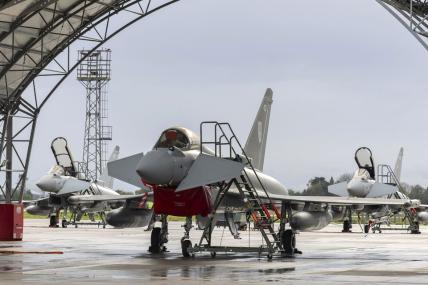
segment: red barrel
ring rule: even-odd
[[[18,241],[22,240],[23,236],[23,218],[24,208],[22,204],[0,204],[0,241]]]

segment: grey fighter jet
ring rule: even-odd
[[[361,205],[395,205],[410,207],[420,203],[416,200],[398,200],[371,198],[298,196],[289,196],[286,188],[276,179],[262,172],[263,166],[272,97],[272,92],[269,88],[264,97],[245,146],[241,147],[236,136],[228,123],[208,122],[201,123],[200,136],[185,127],[171,127],[162,132],[153,149],[145,154],[141,153],[133,156],[108,163],[108,175],[141,188],[149,188],[153,196],[153,222],[159,222],[161,226],[154,226],[152,230],[150,252],[157,253],[162,251],[168,240],[168,230],[167,215],[172,215],[186,217],[185,233],[181,241],[183,256],[189,256],[197,250],[211,250],[212,254],[221,249],[211,247],[211,228],[215,223],[215,216],[222,212],[226,217],[243,211],[252,221],[261,221],[259,229],[266,235],[273,236],[274,241],[269,242],[268,258],[275,248],[289,256],[299,252],[295,247],[295,230],[321,229],[331,221],[330,205],[344,206]],[[203,224],[204,232],[203,236],[209,243],[204,247],[192,248],[189,235],[193,215]],[[272,227],[272,218],[268,212],[274,212],[281,225],[278,234]],[[204,135],[204,126],[213,125],[213,137]],[[239,147],[235,148],[231,147],[232,142],[236,142]],[[231,132],[229,136],[224,128],[229,128]],[[225,220],[233,221],[233,217]],[[225,144],[228,148],[224,149]]]
[[[403,149],[401,147],[393,170],[387,165],[378,165],[378,173],[376,178],[375,166],[370,148],[362,147],[355,152],[355,158],[358,168],[352,178],[349,182],[342,182],[328,186],[328,191],[333,194],[344,197],[382,197],[390,199],[410,199],[400,189],[400,184],[403,155]],[[409,231],[413,233],[420,233],[418,222],[426,222],[428,218],[428,213],[424,211],[425,205],[420,205],[410,210],[404,209],[400,206],[386,205],[379,205],[373,206],[368,205],[361,207],[347,208],[344,214],[345,218],[344,223],[343,232],[349,232],[352,226],[350,222],[352,218],[352,211],[356,212],[359,218],[361,213],[367,214],[367,222],[364,226],[364,232],[368,233],[371,227],[374,233],[377,229],[381,233],[380,225],[390,225],[390,218],[399,213],[405,211],[405,216],[410,224]]]
[[[66,220],[67,212],[71,211],[73,218],[73,222],[79,222],[82,216],[86,214],[93,220],[95,214],[99,214],[105,226],[105,221],[104,212],[122,206],[124,202],[129,199],[141,199],[141,195],[119,195],[116,191],[112,190],[113,184],[112,178],[107,176],[107,171],[104,171],[99,180],[90,182],[82,178],[72,157],[65,138],[60,137],[53,140],[51,145],[57,164],[53,166],[47,174],[40,178],[36,185],[44,192],[49,194],[48,198],[36,200],[33,205],[26,207],[26,211],[31,214],[38,215],[46,215],[50,216],[50,227],[57,227],[60,209],[64,210],[62,223],[62,227],[66,227],[70,223]],[[116,160],[119,154],[119,147],[116,146],[109,160],[110,161]]]
[[[399,191],[398,187],[394,185],[390,185],[376,182],[375,171],[375,166],[373,160],[372,153],[370,149],[366,147],[360,147],[355,154],[355,160],[358,166],[358,168],[352,178],[349,182],[343,182],[331,185],[328,188],[328,192],[340,196],[345,197],[349,196],[362,198],[367,197],[381,197],[389,195]]]

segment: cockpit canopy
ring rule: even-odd
[[[357,170],[356,171],[354,175],[354,177],[358,177],[364,180],[368,180],[372,179],[369,172],[365,169],[361,168]]]
[[[54,165],[49,171],[49,172],[47,173],[56,175],[61,176],[65,175],[65,173],[64,168],[60,165]]]
[[[375,179],[375,168],[372,156],[372,153],[370,149],[366,147],[360,147],[355,153],[355,160],[359,168],[362,169],[366,170],[370,176],[371,179]]]
[[[200,146],[199,137],[191,131],[187,129],[178,127],[173,127],[175,128],[170,128],[164,131],[163,132],[154,147],[155,149],[160,148],[168,148],[175,147],[181,150],[199,149]]]

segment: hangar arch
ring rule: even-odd
[[[4,181],[0,186],[0,193],[4,196],[7,203],[11,201],[13,196],[21,201],[23,195],[37,120],[38,115],[45,104],[57,88],[85,57],[80,58],[77,63],[71,55],[74,50],[73,45],[84,43],[84,48],[89,51],[97,50],[107,41],[128,27],[140,20],[180,0],[12,0],[0,4],[0,163],[0,180]],[[49,80],[50,88],[42,92],[38,91],[37,82]]]

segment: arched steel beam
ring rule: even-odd
[[[52,89],[41,103],[38,109],[42,108],[47,101],[53,94],[56,90],[71,73],[72,72],[77,68],[77,66],[93,52],[98,49],[108,41],[121,32],[130,26],[134,24],[145,17],[153,13],[162,8],[179,1],[180,0],[172,0],[167,3],[156,8],[150,11],[143,15],[141,15],[118,29],[107,37],[106,37],[104,41],[102,41],[97,44],[92,48],[89,51],[85,56],[81,58],[72,66],[67,74],[62,77]]]
[[[32,145],[38,115],[42,108],[60,85],[75,69],[81,61],[70,65],[70,45],[83,41],[91,46],[87,50],[93,51],[99,48],[106,42],[133,24],[159,10],[179,1],[179,0],[162,1],[146,0],[120,1],[121,5],[113,5],[97,13],[95,17],[89,19],[73,30],[73,34],[58,41],[54,48],[41,55],[39,60],[33,60],[28,67],[21,63],[32,51],[34,45],[43,40],[43,36],[55,31],[55,27],[47,25],[38,39],[32,39],[31,44],[20,47],[23,53],[15,56],[12,64],[7,65],[10,72],[17,72],[17,67],[26,72],[16,88],[10,88],[9,100],[2,104],[3,114],[0,118],[0,123],[3,127],[0,142],[0,174],[5,173],[5,183],[0,186],[0,190],[5,196],[10,198],[15,193],[19,192],[19,200],[22,200],[23,193],[30,160]],[[47,92],[46,96],[39,96],[36,92],[36,81],[47,76],[54,76],[57,80],[51,89]],[[12,174],[18,172],[12,167],[11,154],[14,154],[21,170],[16,186],[12,189]],[[114,17],[128,12],[133,18],[120,25],[111,26],[111,20],[120,17]],[[13,121],[22,123],[13,133],[8,133],[8,125]],[[27,144],[26,152],[20,152],[18,147],[14,147],[19,143]],[[24,91],[33,83],[33,96],[27,91],[24,95]],[[58,58],[65,56],[66,64]],[[99,1],[88,1],[82,1],[95,4]],[[60,26],[58,22],[52,21],[56,27]],[[60,67],[58,72],[52,64]],[[6,77],[9,72],[0,72]],[[61,19],[61,23],[66,23],[66,19]],[[74,16],[66,14],[68,19]],[[37,15],[37,11],[33,11],[33,15]],[[25,135],[24,139],[20,138]],[[13,32],[8,35],[13,35]]]
[[[52,18],[50,24],[46,24],[46,26],[38,30],[39,35],[19,49],[19,51],[14,54],[7,64],[3,66],[2,70],[0,72],[0,78],[6,75],[6,73],[10,72],[10,68],[11,68],[24,56],[29,52],[32,47],[40,41],[48,34],[55,29],[62,25],[73,16],[70,12],[79,7],[75,12],[76,13],[82,12],[89,7],[94,3],[97,3],[97,0],[92,0],[90,1],[84,1],[82,6],[82,2],[76,2],[68,7],[64,12],[65,16],[58,13],[58,16]],[[0,42],[4,40],[8,36],[11,34],[13,35],[14,31],[13,30],[0,37]],[[20,25],[16,26],[19,27]],[[37,14],[37,12],[34,13]]]
[[[376,0],[376,2],[389,12],[395,19],[407,29],[424,48],[428,51],[428,1],[424,0]]]

